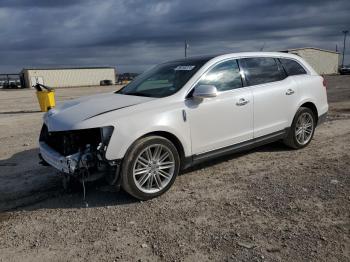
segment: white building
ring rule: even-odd
[[[304,48],[289,49],[284,51],[282,51],[294,54],[295,54],[301,57],[305,60],[320,74],[337,74],[338,72],[339,60],[339,53],[334,51],[327,50],[316,48],[310,47],[306,47]]]
[[[26,87],[30,88],[37,83],[43,84],[53,88],[60,87],[92,86],[96,85],[100,85],[100,81],[105,80],[110,80],[114,85],[116,80],[116,69],[113,67],[91,67],[87,68],[64,68],[42,69],[23,69],[20,74],[23,81]]]

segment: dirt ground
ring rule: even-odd
[[[147,202],[137,201],[124,193],[108,190],[101,184],[90,184],[87,188],[89,207],[84,208],[81,192],[67,194],[61,190],[59,176],[52,168],[39,166],[37,156],[37,142],[42,116],[38,109],[33,90],[0,91],[0,261],[350,261],[350,76],[327,76],[330,110],[327,122],[317,128],[314,139],[308,147],[298,151],[290,150],[279,142],[246,152],[215,160],[187,171],[180,175],[171,189],[165,195]],[[111,91],[117,87],[58,89],[57,93],[58,101],[89,94]]]

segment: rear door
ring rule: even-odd
[[[252,58],[243,58],[239,60],[240,65],[243,69],[245,78],[246,85],[250,87],[254,98],[254,138],[259,137],[280,131],[290,126],[291,118],[293,117],[298,101],[298,92],[296,83],[292,78],[288,77],[277,59],[269,57],[256,57]]]
[[[203,75],[198,84],[214,85],[218,90],[218,94],[216,97],[203,99],[202,101],[197,101],[189,97],[184,104],[186,104],[191,131],[192,149],[193,154],[200,154],[225,147],[248,140],[253,139],[253,99],[251,89],[242,86],[242,81],[239,68],[236,60],[230,60],[219,63],[215,66],[204,75]]]

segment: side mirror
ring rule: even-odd
[[[217,88],[213,85],[199,85],[194,88],[193,97],[193,98],[197,98],[201,99],[208,98],[216,97],[217,95]]]

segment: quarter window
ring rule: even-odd
[[[204,75],[199,82],[199,84],[208,85],[215,85],[218,91],[225,91],[242,87],[242,83],[241,78],[239,67],[236,60],[230,60],[217,65]]]
[[[244,58],[240,60],[240,63],[243,68],[246,80],[248,85],[255,85],[278,81],[282,80],[286,77],[284,73],[282,68],[279,68],[274,58],[266,58],[260,57],[262,58]]]
[[[291,76],[294,75],[306,74],[306,72],[304,68],[297,62],[293,60],[281,58],[279,59],[285,70],[287,74]]]

